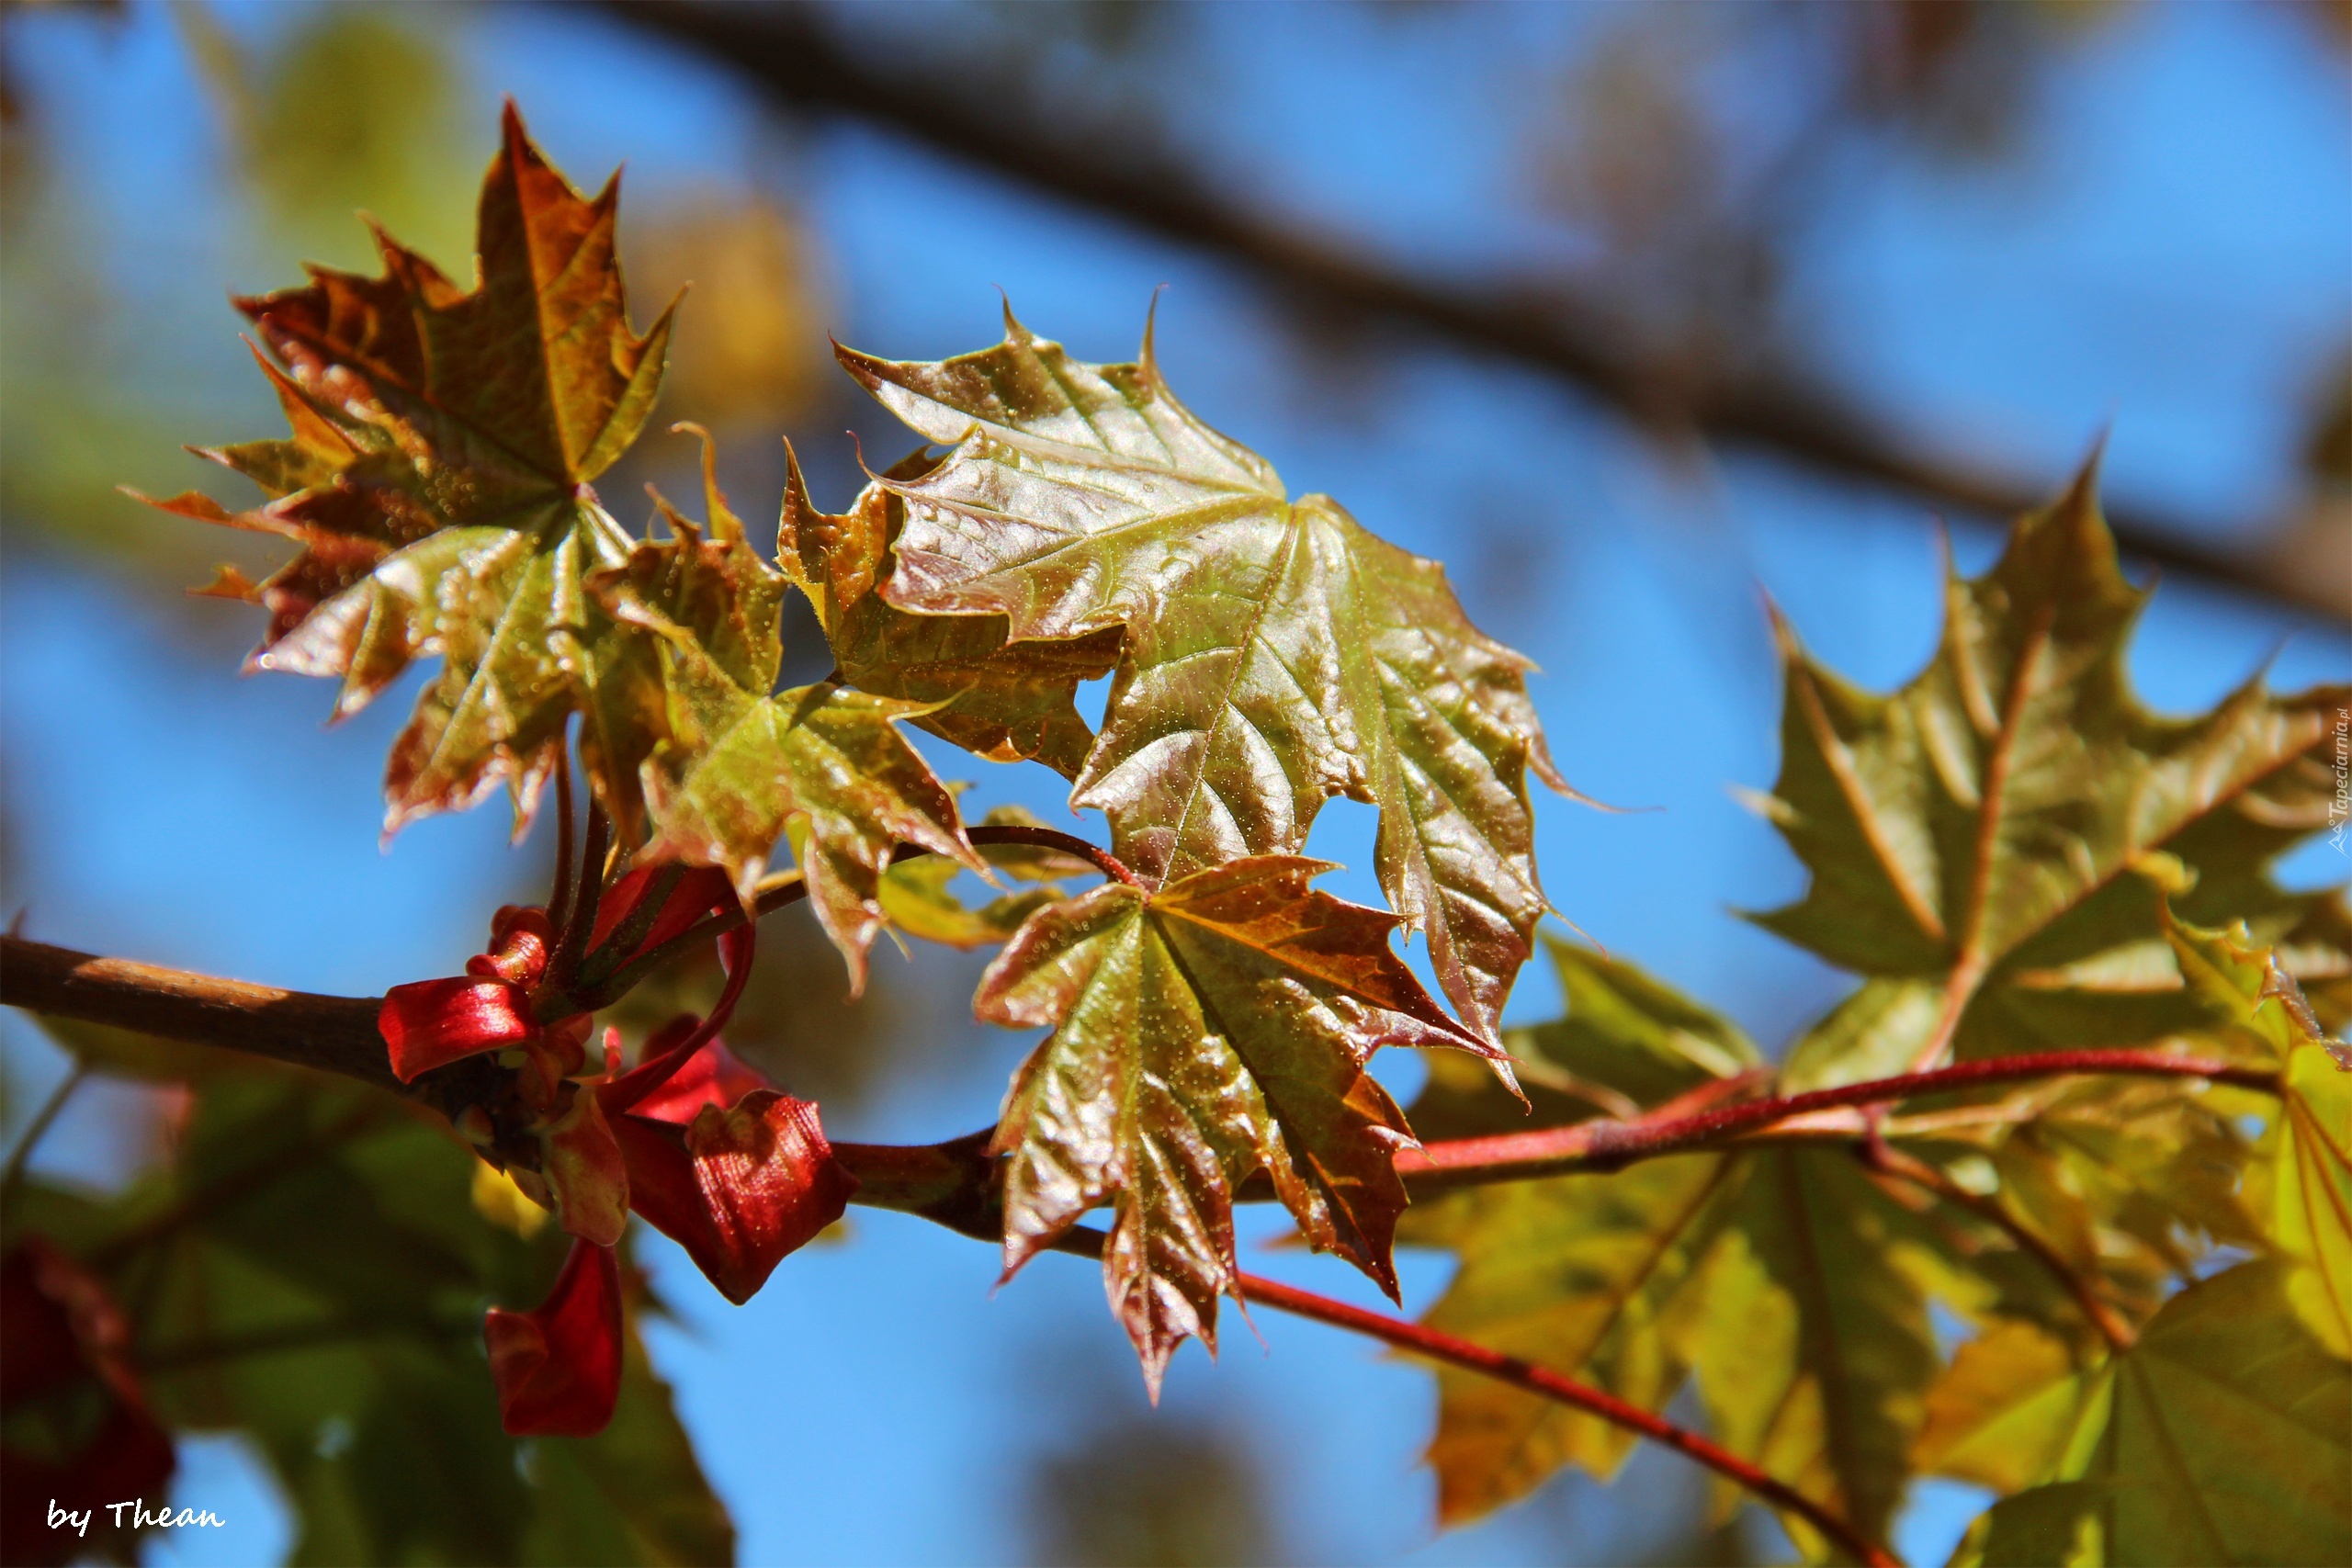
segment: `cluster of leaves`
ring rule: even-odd
[[[1805,897],[1759,922],[1863,977],[1849,998],[1794,1042],[1775,1069],[1735,1026],[1628,964],[1558,944],[1566,1018],[1510,1037],[1544,1122],[1638,1113],[1753,1076],[1782,1093],[1873,1079],[1939,1063],[2086,1046],[2167,1044],[2282,1073],[2284,1100],[2238,1089],[2097,1077],[1975,1091],[1906,1115],[1826,1112],[1733,1148],[1445,1196],[1410,1212],[1404,1239],[1452,1250],[1461,1268],[1429,1321],[1659,1410],[1692,1382],[1715,1438],[1881,1539],[1913,1474],[1943,1473],[2004,1493],[1962,1553],[1982,1563],[2342,1561],[2352,1550],[2352,1076],[2323,1032],[2352,1006],[2352,926],[2339,895],[2284,892],[2267,869],[2278,852],[2327,822],[2334,728],[2352,699],[2341,687],[2276,698],[2254,682],[2195,720],[2154,718],[2130,695],[2123,659],[2142,594],[2123,581],[2086,473],[2063,500],[2020,522],[1987,576],[1950,581],[1942,646],[1923,673],[1889,697],[1857,691],[1812,661],[1785,631],[1784,765],[1764,809],[1813,873]],[[1431,1456],[1447,1519],[1464,1522],[1526,1494],[1565,1463],[1607,1477],[1633,1442],[1624,1431],[1490,1381],[1446,1371]],[[1425,1137],[1522,1126],[1510,1100],[1442,1062],[1413,1119]],[[1931,1325],[1939,1303],[1977,1333],[1948,1357]],[[1789,1520],[1808,1556],[1831,1548]]]
[[[263,583],[227,574],[211,591],[255,601],[271,617],[253,666],[339,677],[347,715],[423,655],[442,658],[390,761],[387,829],[509,788],[522,829],[563,756],[573,715],[591,786],[629,863],[721,867],[748,906],[787,843],[819,918],[861,980],[867,949],[899,908],[910,931],[967,942],[1003,932],[921,918],[942,904],[936,873],[885,871],[902,846],[982,870],[950,795],[896,730],[908,721],[991,760],[1039,760],[1074,780],[1073,804],[1104,809],[1133,881],[1035,908],[981,988],[982,1016],[1057,1032],[1021,1075],[1002,1132],[1009,1269],[1111,1202],[1108,1286],[1153,1378],[1183,1337],[1214,1335],[1216,1296],[1235,1290],[1232,1195],[1262,1169],[1311,1237],[1394,1289],[1389,1238],[1405,1197],[1390,1161],[1410,1133],[1363,1064],[1381,1043],[1443,1044],[1499,1060],[1495,1021],[1541,914],[1524,773],[1556,781],[1523,686],[1527,661],[1472,628],[1436,567],[1376,540],[1326,496],[1291,500],[1268,463],[1205,426],[1172,397],[1154,363],[1084,366],[1009,318],[1001,346],[942,364],[892,364],[843,350],[843,365],[928,442],[834,516],[814,507],[794,469],[771,566],[711,480],[703,526],[662,505],[667,538],[630,541],[589,488],[636,436],[653,403],[669,317],[635,334],[612,249],[615,191],[583,200],[544,162],[512,113],[481,205],[481,285],[469,293],[387,237],[379,279],[316,268],[308,288],[239,302],[283,367],[269,365],[293,437],[204,452],[262,485],[268,502],[237,513],[193,492],[162,503],[190,517],[286,535],[304,549]],[[1308,887],[1321,865],[1296,859],[1321,801],[1340,793],[1379,807],[1378,872],[1396,914],[1355,908]],[[803,592],[831,645],[833,679],[776,693],[781,599]],[[1430,998],[1388,947],[1398,926],[1421,930],[1460,1022]],[[1073,705],[1080,683],[1114,675],[1103,733],[1094,736]]]
[[[841,362],[927,444],[828,514],[791,470],[771,562],[721,495],[707,443],[702,524],[662,502],[662,537],[631,538],[592,489],[650,417],[671,318],[633,330],[613,248],[616,190],[581,197],[509,114],[481,205],[480,276],[469,291],[385,236],[381,277],[315,268],[306,288],[244,300],[292,434],[206,452],[266,492],[239,512],[191,492],[161,505],[301,546],[277,573],[212,585],[269,614],[253,666],[334,677],[348,715],[424,657],[440,659],[387,768],[388,829],[508,789],[521,832],[575,746],[614,852],[591,880],[685,866],[745,906],[802,891],[858,984],[883,930],[1000,951],[975,998],[982,1019],[1049,1033],[1017,1072],[991,1143],[1008,1272],[1105,1209],[1104,1283],[1153,1387],[1184,1337],[1215,1342],[1218,1297],[1239,1292],[1231,1207],[1253,1183],[1393,1295],[1396,1241],[1449,1248],[1461,1266],[1431,1324],[1657,1411],[1692,1384],[1716,1440],[1881,1540],[1914,1474],[1954,1474],[2005,1494],[1965,1548],[1972,1561],[2335,1560],[2348,1554],[2346,1431],[2352,1427],[2352,1089],[2322,1031],[2352,1012],[2352,919],[2337,897],[2284,891],[2270,863],[2324,820],[2335,782],[2322,751],[2352,692],[2274,697],[2256,682],[2190,721],[2151,716],[2130,694],[2124,645],[2143,596],[2120,577],[2087,471],[1981,579],[1951,581],[1942,648],[1917,680],[1885,698],[1841,683],[1785,635],[1784,770],[1763,806],[1813,874],[1806,897],[1762,923],[1859,976],[1853,993],[1771,1066],[1737,1028],[1626,964],[1555,945],[1568,1017],[1506,1036],[1498,1019],[1542,916],[1526,774],[1562,789],[1526,693],[1527,660],[1472,627],[1436,565],[1396,549],[1185,410],[1154,363],[1085,365],[1008,318],[1001,344],[943,363]],[[207,1068],[173,1169],[110,1207],[37,1191],[24,1231],[59,1238],[125,1314],[136,1352],[87,1349],[80,1398],[130,1364],[169,1427],[246,1425],[302,1500],[309,1557],[453,1556],[720,1556],[725,1530],[632,1338],[616,1421],[598,1438],[537,1440],[519,1472],[474,1359],[481,1301],[530,1299],[558,1274],[527,1202],[469,1206],[462,1149],[357,1092]],[[1851,1083],[1949,1061],[2101,1045],[2173,1045],[2278,1073],[2285,1094],[2091,1077],[1958,1095],[1928,1111],[1825,1112],[1711,1151],[1453,1193],[1408,1209],[1397,1156],[1413,1144]],[[1452,1523],[1521,1497],[1564,1463],[1610,1474],[1634,1440],[1621,1428],[1503,1383],[1445,1371],[1432,1458]],[[584,1106],[586,1017],[559,909],[536,919],[530,973],[401,987],[435,1050],[537,1049],[546,1129]],[[983,758],[1045,762],[1109,821],[1112,855],[1093,861],[979,847],[900,727],[911,724]],[[1319,893],[1304,843],[1321,804],[1340,794],[1376,807],[1380,910]],[[375,1497],[358,1464],[398,1432],[466,1461],[452,1516]],[[573,1302],[618,1316],[577,1261],[543,1311],[492,1320],[505,1392],[531,1383]],[[650,1179],[703,1147],[673,1128],[612,1190],[681,1237],[729,1219]],[[806,596],[834,660],[828,680],[777,692],[782,606]],[[1383,1044],[1442,1047],[1409,1121],[1366,1069]],[[607,1453],[632,1468],[604,1513],[551,1515],[526,1500],[591,1491]],[[1033,886],[971,909],[948,884],[992,866]],[[488,991],[499,1016],[443,1038],[444,999]],[[1398,932],[1422,933],[1442,1002],[1398,958]],[[560,1170],[519,1174],[578,1230]],[[1077,712],[1078,687],[1108,674],[1099,734]],[[1975,1326],[1955,1354],[1932,1331],[1938,1304]],[[1807,1556],[1838,1548],[1790,1519]]]

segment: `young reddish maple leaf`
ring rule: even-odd
[[[914,724],[978,754],[1006,762],[1033,758],[1075,778],[1094,739],[1074,705],[1079,686],[1112,671],[1123,634],[1114,626],[1073,638],[1013,642],[1004,615],[916,615],[895,606],[887,594],[893,570],[891,548],[903,521],[904,503],[883,483],[869,484],[843,515],[824,514],[810,503],[796,457],[787,446],[787,487],[779,526],[778,562],[814,608],[845,682],[877,694],[943,705],[914,716]],[[912,479],[930,470],[933,461],[919,454],[889,469],[885,479]]]
[[[877,591],[897,608],[923,615],[1004,615],[1016,639],[1080,638],[1118,626],[1125,630],[1102,728],[1077,776],[1073,804],[1108,814],[1116,853],[1154,884],[1248,855],[1298,853],[1325,799],[1341,794],[1379,807],[1375,867],[1391,906],[1427,939],[1438,982],[1473,1030],[1488,1040],[1546,904],[1537,884],[1526,772],[1563,790],[1524,685],[1532,662],[1472,626],[1438,565],[1375,538],[1328,495],[1290,496],[1270,463],[1200,422],[1167,388],[1147,341],[1136,365],[1089,366],[1023,327],[1007,312],[1003,344],[939,363],[892,363],[841,348],[841,362],[897,416],[949,454],[917,476],[879,480],[904,504],[892,575]]]
[[[520,1313],[492,1307],[485,1321],[485,1339],[505,1431],[514,1436],[593,1436],[608,1425],[617,1401],[623,1357],[623,1309],[617,1261],[613,1248],[576,1239],[553,1289],[539,1307]]]
[[[643,337],[630,329],[614,242],[617,179],[592,200],[580,197],[531,143],[512,104],[480,204],[478,286],[469,292],[379,231],[384,275],[372,278],[314,265],[309,287],[237,300],[286,374],[266,365],[291,427],[290,438],[201,450],[262,486],[268,502],[234,514],[196,492],[160,504],[185,516],[283,535],[303,547],[298,557],[257,587],[227,576],[209,592],[248,597],[269,608],[272,622],[251,666],[341,678],[336,716],[357,711],[418,657],[439,653],[446,662],[394,747],[387,774],[388,831],[424,813],[471,807],[505,781],[526,823],[559,753],[568,716],[589,704],[597,643],[613,634],[581,585],[588,573],[622,561],[631,543],[587,486],[635,440],[658,391],[671,318],[667,310]],[[616,818],[630,819],[637,781],[628,773],[591,773]],[[608,697],[594,712],[659,712]],[[643,750],[631,737],[610,737],[605,754]]]
[[[628,1166],[630,1207],[684,1247],[722,1294],[740,1305],[757,1292],[780,1260],[841,1217],[858,1183],[833,1158],[814,1104],[786,1096],[727,1050],[707,1023],[685,1015],[648,1039],[640,1066],[597,1090]]]

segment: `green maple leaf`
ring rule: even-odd
[[[1491,1054],[1430,998],[1387,944],[1397,919],[1308,888],[1328,863],[1262,855],[1191,873],[1153,890],[1116,881],[1031,916],[985,974],[975,1008],[987,1021],[1055,1031],[1016,1074],[993,1145],[1004,1158],[1005,1260],[1008,1273],[1068,1233],[1088,1210],[1108,1203],[1114,1211],[1103,1268],[1114,1309],[1135,1342],[1154,1393],[1169,1357],[1186,1337],[1214,1345],[1217,1295],[1237,1290],[1231,1203],[1242,1182],[1261,1168],[1314,1247],[1344,1256],[1395,1295],[1391,1235],[1407,1200],[1392,1159],[1412,1137],[1401,1112],[1364,1066],[1379,1045],[1444,1046]]]
[[[2208,1008],[2223,1039],[2280,1074],[2281,1098],[2265,1144],[2256,1202],[2267,1212],[2268,1235],[2275,1246],[2312,1266],[2308,1273],[2292,1276],[2294,1303],[2313,1333],[2339,1355],[2352,1355],[2352,1050],[2326,1036],[2293,978],[2273,953],[2251,945],[2241,937],[2174,921],[2169,932],[2191,993]]]
[[[631,543],[587,486],[635,440],[659,389],[670,314],[640,338],[629,326],[614,240],[617,183],[584,200],[531,144],[511,105],[480,204],[480,286],[468,293],[419,255],[379,233],[386,273],[377,279],[314,266],[309,287],[237,301],[291,377],[272,372],[293,436],[203,453],[257,481],[272,500],[235,515],[195,493],[163,504],[187,516],[281,534],[303,545],[302,553],[259,586],[228,574],[209,591],[254,598],[271,610],[271,626],[253,667],[341,678],[336,716],[356,712],[419,657],[438,653],[445,663],[394,746],[387,773],[388,831],[424,813],[471,807],[503,780],[525,822],[561,750],[568,716],[589,702],[600,641],[615,633],[597,620],[583,580],[624,558]],[[617,817],[633,817],[635,779],[597,770],[594,784]]]
[[[1926,1417],[1913,1447],[1912,1461],[1921,1472],[1949,1476],[2007,1495],[2035,1486],[2054,1472],[2081,1414],[2083,1381],[2098,1359],[2026,1320],[2006,1317],[1958,1347],[1950,1368],[1928,1394]]]
[[[1077,778],[1072,802],[1108,813],[1116,852],[1156,884],[1243,856],[1299,851],[1324,799],[1342,794],[1380,807],[1375,866],[1392,907],[1427,937],[1439,982],[1472,1027],[1488,1037],[1545,905],[1536,881],[1524,773],[1528,766],[1560,788],[1523,684],[1530,662],[1472,627],[1437,566],[1377,540],[1325,495],[1290,500],[1269,463],[1200,423],[1165,387],[1149,348],[1136,366],[1085,366],[1012,321],[1002,345],[937,364],[893,364],[842,349],[842,362],[903,422],[953,451],[926,474],[881,481],[906,507],[883,597],[910,612],[1004,615],[1016,640],[1074,638],[1126,628],[1103,728]]]
[[[1716,1438],[1877,1534],[1890,1518],[1906,1472],[1904,1457],[1939,1367],[1921,1286],[1896,1260],[1892,1243],[1919,1243],[1913,1218],[1881,1193],[1845,1153],[1790,1148],[1668,1157],[1609,1175],[1573,1175],[1460,1191],[1413,1207],[1399,1230],[1401,1241],[1448,1248],[1461,1265],[1430,1324],[1600,1386],[1647,1409],[1663,1409],[1694,1375]],[[1563,1021],[1510,1033],[1515,1061],[1537,1095],[1538,1121],[1584,1120],[1612,1094],[1643,1108],[1754,1071],[1759,1056],[1734,1026],[1630,965],[1553,943],[1569,1010]],[[1566,1462],[1606,1479],[1633,1446],[1624,1431],[1492,1380],[1441,1370],[1440,1421],[1428,1457],[1438,1472],[1442,1518],[1462,1524],[1527,1495]],[[1464,1131],[1486,1130],[1503,1107],[1491,1091],[1474,1118],[1472,1087],[1455,1071],[1413,1107],[1416,1125],[1434,1125],[1425,1102]],[[1811,1555],[1825,1549],[1798,1520],[1788,1521]]]
[[[1447,1247],[1459,1264],[1446,1296],[1425,1316],[1429,1325],[1602,1386],[1645,1409],[1663,1409],[1688,1379],[1689,1348],[1670,1328],[1692,1305],[1685,1289],[1722,1232],[1724,1184],[1737,1180],[1726,1158],[1702,1156],[1645,1162],[1611,1176],[1573,1176],[1481,1189],[1416,1204],[1399,1229],[1403,1243]],[[1440,1522],[1448,1527],[1469,1523],[1532,1493],[1565,1463],[1603,1479],[1612,1476],[1637,1439],[1619,1426],[1468,1372],[1439,1369],[1439,1423],[1425,1457],[1438,1477]]]
[[[2063,499],[2017,523],[2001,560],[1979,580],[1949,579],[1942,644],[1926,671],[1889,697],[1856,690],[1814,662],[1781,626],[1786,677],[1782,772],[1764,807],[1813,874],[1801,901],[1758,918],[1766,927],[1870,979],[1863,990],[1792,1055],[1790,1084],[1802,1088],[1898,1071],[1955,1050],[1962,1058],[2031,1049],[2146,1042],[2178,1027],[2189,1017],[2162,927],[2165,898],[2195,920],[2248,919],[2333,976],[2352,967],[2342,906],[2334,895],[2289,895],[2271,883],[2267,867],[2278,852],[2323,825],[2335,784],[2322,751],[2352,690],[2334,686],[2278,698],[2253,680],[2204,716],[2176,720],[2149,714],[2130,692],[2126,640],[2147,595],[2122,580],[2088,466]]]
[[[650,840],[638,852],[640,863],[681,863],[724,867],[748,907],[779,842],[788,838],[818,918],[849,964],[854,992],[862,990],[871,942],[888,919],[882,882],[898,845],[914,845],[976,871],[985,866],[965,837],[951,794],[897,730],[897,723],[928,714],[931,705],[822,682],[771,694],[782,659],[777,608],[789,585],[753,553],[706,468],[712,537],[665,506],[675,538],[636,547],[623,564],[591,576],[584,587],[615,619],[643,633],[662,705],[658,719],[635,716],[608,728],[649,739],[634,757],[650,818]]]
[[[2314,1338],[2290,1305],[2296,1269],[2280,1261],[2258,1259],[2188,1287],[2168,1302],[2131,1350],[2098,1367],[2079,1372],[2043,1357],[2045,1381],[1992,1410],[2006,1433],[2053,1456],[2042,1484],[2000,1501],[1979,1520],[1952,1560],[1966,1568],[2064,1563],[2070,1568],[2190,1562],[2339,1563],[2352,1556],[2352,1364]],[[1991,1427],[1965,1436],[1989,1441]]]
[[[903,502],[882,484],[869,485],[842,516],[822,513],[809,503],[797,460],[787,449],[788,479],[779,532],[779,562],[813,607],[830,642],[841,680],[864,691],[933,705],[914,723],[977,754],[1005,762],[1035,758],[1070,778],[1077,774],[1094,739],[1073,702],[1079,685],[1111,672],[1122,636],[1115,626],[1071,639],[1010,642],[1004,615],[918,615],[894,606],[886,593],[893,572],[889,547],[902,523]],[[933,466],[919,456],[888,470],[890,479],[915,479]]]
[[[1099,876],[1102,873],[1092,863],[1060,851],[1017,843],[988,843],[974,846],[991,870],[1035,886],[1002,895],[977,908],[967,906],[950,886],[965,868],[939,856],[920,857],[892,864],[884,875],[879,896],[895,931],[961,949],[1001,945],[1031,915],[1065,898],[1058,879]],[[1043,827],[1035,815],[1016,806],[992,807],[981,819],[984,826]]]
[[[2241,1185],[2255,1151],[2233,1122],[2233,1097],[2191,1092],[2176,1081],[2090,1077],[2038,1084],[1977,1106],[1987,1113],[1980,1126],[1960,1125],[1915,1144],[1915,1151],[1950,1170],[1974,1154],[2005,1210],[2044,1241],[2129,1322],[2144,1321],[2177,1287],[2194,1278],[2217,1246],[2260,1248],[2261,1228],[2242,1197]],[[2025,1315],[2070,1337],[2084,1341],[2090,1325],[2044,1269],[2009,1253],[1997,1264],[1982,1256],[1971,1261],[2000,1292],[1995,1314]]]

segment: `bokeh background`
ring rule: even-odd
[[[994,341],[1001,288],[1031,324],[1094,360],[1128,356],[1157,288],[1161,360],[1188,403],[1398,544],[1445,559],[1474,618],[1543,663],[1535,696],[1570,778],[1634,815],[1539,802],[1541,859],[1555,904],[1591,934],[1779,1041],[1837,998],[1838,977],[1734,917],[1793,895],[1798,867],[1732,792],[1772,778],[1777,696],[1766,596],[1840,670],[1883,686],[1925,660],[1937,630],[1940,536],[1966,570],[1990,560],[2003,508],[2054,490],[2104,434],[2109,502],[2141,564],[2164,575],[2132,664],[2160,706],[2205,705],[2266,660],[2288,687],[2352,671],[2352,6],[2284,4],[948,5],[861,6],[187,4],[8,5],[0,16],[0,908],[42,940],[313,989],[361,993],[457,967],[494,905],[543,886],[546,844],[508,848],[503,810],[423,823],[379,853],[377,778],[402,694],[328,734],[323,686],[237,675],[252,617],[180,592],[247,543],[140,508],[116,484],[167,494],[213,475],[177,446],[267,434],[276,416],[223,296],[295,282],[300,260],[368,264],[357,208],[459,270],[503,96],[580,184],[625,162],[624,250],[640,322],[689,281],[662,415],[709,423],[740,511],[773,517],[788,433],[828,505],[909,443],[829,362],[826,333],[892,357],[935,357]],[[1426,1378],[1331,1330],[1272,1316],[1232,1327],[1221,1362],[1187,1348],[1153,1413],[1089,1268],[1050,1257],[1000,1291],[989,1251],[910,1219],[855,1212],[844,1240],[796,1256],[750,1307],[729,1309],[665,1241],[644,1248],[676,1314],[650,1337],[752,1563],[1718,1562],[1764,1559],[1776,1540],[1759,1517],[1710,1530],[1692,1472],[1645,1450],[1613,1489],[1570,1478],[1473,1531],[1434,1534]],[[845,1006],[839,967],[799,909],[771,919],[735,1040],[853,1139],[932,1139],[986,1123],[1025,1040],[968,1021],[976,958],[879,954],[872,996]],[[232,1526],[150,1541],[153,1562],[271,1562],[291,1537],[264,1471],[228,1438],[191,1445],[175,1495]],[[159,1107],[133,1089],[83,1092],[39,1157],[46,1169],[105,1187],[154,1157]],[[639,484],[692,494],[692,443],[657,434],[601,488],[625,522],[648,514]],[[11,1137],[63,1059],[13,1013],[0,1022]],[[1939,1562],[1978,1499],[1930,1484],[1905,1513],[1897,1543],[1914,1562]],[[945,773],[1064,821],[1056,779],[932,750]],[[1252,1215],[1250,1266],[1362,1299],[1351,1270],[1269,1245],[1280,1227]],[[1370,898],[1368,810],[1337,804],[1311,849],[1354,867],[1335,888]],[[788,677],[821,674],[821,641],[788,626]],[[2323,842],[2290,867],[2307,885],[2347,874]],[[1532,969],[1511,1016],[1547,1016],[1557,994]],[[1442,1264],[1408,1258],[1408,1306],[1442,1287]]]

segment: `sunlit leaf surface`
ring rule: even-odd
[[[1006,615],[1015,639],[1076,638],[1126,628],[1103,728],[1078,776],[1073,801],[1110,815],[1115,852],[1154,880],[1171,879],[1245,855],[1296,852],[1324,799],[1342,794],[1380,807],[1376,866],[1392,906],[1427,937],[1441,986],[1475,1029],[1490,1034],[1544,904],[1536,881],[1524,771],[1557,783],[1523,683],[1529,662],[1469,625],[1438,566],[1377,540],[1327,495],[1291,499],[1269,463],[1197,420],[1167,389],[1148,349],[1135,366],[1082,365],[1009,318],[1001,346],[937,364],[898,364],[842,350],[843,362],[899,419],[952,452],[927,473],[884,481],[906,503],[887,600],[912,612]]]
[[[1005,1156],[1005,1260],[1010,1270],[1053,1244],[1098,1204],[1112,1208],[1105,1282],[1154,1386],[1175,1347],[1192,1335],[1214,1344],[1217,1296],[1235,1288],[1232,1196],[1246,1178],[1263,1169],[1313,1245],[1350,1259],[1394,1295],[1391,1235],[1406,1198],[1392,1156],[1410,1138],[1401,1113],[1364,1065],[1385,1043],[1487,1050],[1434,1004],[1388,947],[1396,919],[1308,888],[1326,863],[1266,855],[1193,873],[1149,892],[1117,881],[1032,915],[989,969],[975,1000],[981,1018],[1012,1027],[1051,1027],[1054,1032],[1017,1073],[994,1144]]]

